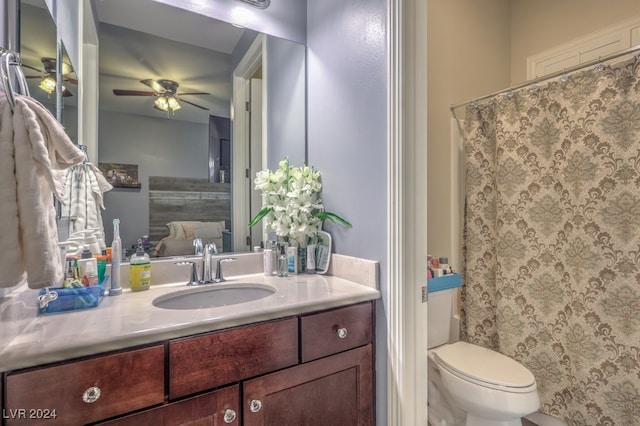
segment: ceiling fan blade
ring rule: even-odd
[[[26,64],[22,63],[22,66],[38,72],[41,73],[43,72],[43,70]]]
[[[157,93],[163,93],[167,90],[156,81],[152,79],[146,79],[144,80],[140,80],[141,83],[146,85],[156,92]]]
[[[180,97],[179,101],[182,102],[186,103],[201,109],[204,110],[208,111],[210,109],[205,107],[204,107],[188,101],[181,98]]]
[[[119,96],[154,96],[154,93],[152,92],[141,91],[131,90],[113,89],[113,91],[114,95]]]
[[[185,95],[211,95],[210,93],[204,92],[190,92],[186,93],[180,92],[179,94],[180,96]]]
[[[76,85],[78,84],[78,80],[73,78],[65,77],[63,75],[63,81],[68,82],[72,84]]]
[[[69,97],[74,95],[69,91],[69,90],[65,88],[63,91],[62,96],[65,97]]]
[[[25,76],[26,79],[30,79],[37,78],[41,79],[44,77],[41,75],[37,76]]]

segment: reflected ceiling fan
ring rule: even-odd
[[[56,89],[56,58],[42,57],[41,61],[43,65],[43,70],[23,63],[23,67],[31,69],[40,73],[40,75],[34,76],[25,76],[27,79],[40,78],[41,80],[38,87],[49,94],[53,93]],[[70,64],[63,62],[62,67],[63,82],[67,82],[76,85],[78,83],[77,79],[71,77],[74,71]],[[73,96],[73,95],[64,85],[62,94],[64,97]]]
[[[178,83],[172,80],[164,79],[155,80],[151,79],[139,80],[143,84],[151,88],[153,92],[132,90],[114,89],[113,92],[116,96],[155,96],[154,107],[159,110],[167,112],[173,112],[181,108],[180,101],[203,110],[207,111],[210,109],[186,100],[180,97],[186,95],[210,95],[210,93],[202,92],[190,92],[178,94]]]

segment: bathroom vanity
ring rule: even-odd
[[[274,287],[276,291],[272,296],[246,303],[209,309],[170,310],[153,307],[152,299],[185,289],[178,285],[159,286],[141,294],[125,292],[122,296],[106,298],[98,308],[58,315],[40,316],[0,354],[2,377],[3,424],[77,424],[98,423],[134,425],[155,423],[168,424],[297,425],[312,419],[314,425],[339,424],[374,425],[374,316],[378,290],[337,277],[299,275],[284,279],[257,274],[228,279]],[[83,334],[108,318],[120,324],[103,323],[95,334]],[[56,326],[70,327],[55,331]]]

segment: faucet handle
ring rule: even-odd
[[[180,266],[191,265],[191,268],[189,280],[186,285],[189,286],[194,286],[199,284],[197,269],[195,262],[189,261],[181,261],[179,262],[175,262],[175,266],[176,265]]]
[[[238,259],[231,257],[221,257],[216,259],[217,260],[216,273],[214,280],[215,283],[219,283],[225,281],[225,280],[222,273],[222,268],[221,266],[222,262],[235,261]]]

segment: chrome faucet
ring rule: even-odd
[[[204,247],[202,255],[202,275],[199,281],[202,284],[210,283],[214,282],[211,271],[212,267],[212,259],[213,255],[218,253],[215,243],[209,241]]]
[[[222,263],[224,262],[233,261],[237,260],[235,258],[227,257],[222,257],[217,259],[216,273],[213,282],[216,283],[224,282],[225,280],[223,276],[222,269]]]

